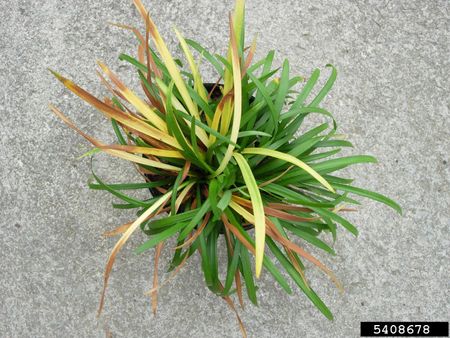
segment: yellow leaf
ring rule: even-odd
[[[236,40],[239,50],[242,49],[244,36],[245,26],[244,28],[245,20],[245,0],[236,0],[235,7],[234,15],[233,19],[234,23],[234,28],[236,36]]]
[[[164,120],[159,117],[150,107],[149,105],[140,99],[137,95],[124,85],[114,73],[105,65],[102,62],[98,61],[98,64],[102,70],[111,80],[117,87],[122,95],[146,118],[147,118],[149,122],[157,127],[161,131],[167,132],[167,126]]]
[[[140,154],[151,155],[159,157],[174,158],[184,159],[183,155],[179,151],[162,149],[155,148],[145,147],[130,145],[118,145],[114,144],[112,145],[105,145],[99,148],[101,149],[122,150],[128,152],[136,153]]]
[[[195,184],[197,182],[191,182],[182,190],[176,200],[175,205],[175,215],[178,211],[179,207],[180,207],[182,202],[190,190]]]
[[[112,155],[132,162],[141,164],[149,166],[156,168],[168,170],[177,172],[182,170],[181,168],[164,163],[158,161],[152,160],[139,156],[134,155],[123,151],[106,149],[105,152]]]
[[[208,138],[206,134],[203,129],[196,125],[195,128],[195,133],[196,135],[201,141],[204,145],[208,145],[209,143]],[[172,100],[172,104],[175,109],[185,113],[188,114],[188,113],[184,107],[176,97],[176,96],[172,94],[171,96]],[[167,85],[160,79],[156,78],[155,81],[157,84],[161,92],[167,97],[169,93],[169,89]],[[187,126],[191,127],[191,121],[187,120],[188,119],[183,119],[187,125]],[[188,144],[190,143],[186,141]]]
[[[241,75],[240,62],[236,42],[236,37],[234,33],[232,19],[230,19],[231,45],[232,62],[233,70],[234,92],[234,108],[233,121],[230,139],[233,143],[236,143],[238,136],[239,131],[242,112],[242,90]],[[218,169],[215,171],[214,176],[221,174],[228,164],[233,154],[234,146],[230,144],[227,149],[223,159]]]
[[[107,262],[104,274],[104,283],[99,306],[97,314],[99,316],[103,308],[107,285],[112,268],[116,258],[117,254],[135,230],[151,215],[161,206],[166,202],[173,192],[171,191],[162,196],[150,207],[135,221],[131,225],[125,232],[119,240],[115,245],[107,261]]]
[[[253,59],[256,49],[257,42],[257,38],[255,37],[252,43],[246,59],[243,69],[242,73],[242,77],[245,76],[246,73]]]
[[[179,31],[175,28],[175,32],[180,42],[180,44],[188,62],[194,79],[194,85],[197,92],[202,99],[206,102],[208,102],[207,95],[199,70],[195,62],[192,54],[184,38]]]
[[[234,48],[238,58],[240,57],[239,53],[243,50],[245,11],[245,0],[236,0],[233,18],[230,17],[231,31],[230,38],[230,42],[227,54],[227,60],[231,63],[233,58],[232,53]],[[231,116],[233,111],[233,102],[230,100],[225,103],[221,119],[220,133],[225,136],[228,132],[231,120]],[[231,72],[226,66],[224,76],[224,91],[225,95],[231,91],[233,86],[233,81],[236,76],[236,71]]]
[[[149,27],[149,31],[155,43],[157,49],[161,56],[171,77],[191,115],[200,120],[197,106],[193,101],[187,89],[186,85],[172,56],[153,21],[140,0],[134,0],[134,2],[144,20]],[[199,132],[201,135],[200,140],[208,147],[208,138],[205,131],[199,128]]]
[[[149,159],[131,154],[124,151],[105,148],[104,144],[98,140],[88,135],[82,131],[69,119],[58,109],[54,105],[49,105],[49,108],[71,128],[77,132],[96,147],[109,154],[135,163],[139,163],[157,168],[164,169],[171,171],[181,171],[181,168],[176,167],[171,165]]]
[[[270,149],[264,148],[247,148],[242,151],[242,154],[250,154],[267,156],[279,159],[293,164],[304,170],[313,177],[325,187],[332,192],[336,192],[335,191],[332,186],[319,174],[312,168],[304,162],[289,154],[284,153]]]
[[[76,95],[97,109],[109,118],[112,118],[126,126],[142,133],[150,137],[169,145],[178,149],[182,149],[176,140],[170,135],[154,127],[134,116],[128,115],[101,101],[88,92],[77,85],[70,80],[51,70],[50,70],[55,77],[65,86]]]
[[[253,224],[255,225],[255,258],[256,268],[255,267],[256,277],[259,277],[262,267],[264,254],[265,238],[265,214],[264,207],[259,189],[250,167],[244,157],[238,153],[234,153],[234,157],[241,171],[244,181],[249,193],[253,210],[254,218]]]

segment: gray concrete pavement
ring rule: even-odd
[[[449,320],[450,174],[449,140],[450,6],[449,1],[336,1],[259,1],[249,0],[247,14],[248,38],[259,32],[258,58],[269,49],[276,49],[278,64],[286,56],[297,74],[308,75],[313,68],[332,63],[339,69],[338,81],[324,105],[335,114],[343,132],[348,134],[355,145],[354,153],[369,153],[380,159],[378,165],[356,167],[348,171],[358,184],[394,197],[404,207],[404,218],[385,207],[368,201],[351,218],[359,226],[360,235],[356,240],[342,231],[336,244],[337,257],[321,256],[343,282],[346,292],[341,296],[326,277],[311,269],[312,284],[335,314],[335,322],[327,322],[298,290],[293,296],[285,295],[266,273],[259,282],[260,307],[249,305],[241,313],[250,337],[357,337],[361,320]],[[132,215],[111,209],[112,195],[87,189],[86,182],[90,174],[88,160],[75,159],[90,147],[47,110],[49,100],[58,105],[86,131],[105,140],[113,139],[108,123],[98,114],[66,91],[46,71],[47,66],[60,71],[99,95],[103,93],[94,72],[96,59],[103,60],[132,84],[132,72],[117,59],[120,52],[134,53],[133,35],[107,25],[107,21],[140,24],[137,12],[129,1],[46,0],[38,1],[0,0],[0,333],[0,337],[102,337],[107,327],[115,337],[240,337],[236,321],[224,302],[209,293],[204,284],[197,256],[161,293],[157,317],[151,316],[149,300],[142,293],[150,287],[153,253],[137,256],[131,251],[144,237],[136,234],[120,255],[113,271],[103,318],[98,324],[95,318],[104,264],[114,241],[100,236],[102,232],[131,219]],[[173,45],[176,39],[170,28],[175,25],[188,37],[194,38],[214,51],[224,52],[227,35],[227,16],[233,1],[145,1],[167,42]],[[136,176],[131,168],[101,155],[94,161],[98,172],[111,181],[124,181]],[[168,262],[170,249],[165,248],[162,265]],[[204,74],[212,79],[212,71],[207,69]]]

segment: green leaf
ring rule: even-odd
[[[231,191],[227,190],[223,195],[221,199],[217,205],[218,209],[219,209],[223,212],[228,206],[231,199],[232,195]]]
[[[283,254],[277,246],[269,236],[267,242],[268,246],[275,256],[283,266],[288,273],[294,281],[319,310],[330,320],[333,320],[333,316],[331,312],[328,308],[312,289],[307,286],[304,282],[300,275],[297,271]]]
[[[180,171],[177,176],[173,185],[173,191],[178,191],[178,188],[180,184],[183,175],[183,171]],[[173,215],[176,213],[176,204],[177,194],[175,193],[173,193],[171,197],[171,209],[170,214]]]
[[[209,182],[209,186],[208,197],[211,205],[211,209],[215,217],[215,219],[219,219],[221,214],[221,210],[219,209],[217,205],[218,203],[218,199],[217,199],[219,192],[220,187],[218,182],[217,179],[213,179]]]
[[[208,117],[212,120],[214,116],[214,112],[209,104],[203,100],[201,96],[192,88],[188,86],[188,90],[192,97],[192,98],[197,105],[203,110]]]
[[[273,130],[275,130],[278,123],[278,119],[277,118],[278,114],[276,108],[272,99],[269,94],[269,93],[263,83],[260,82],[255,76],[250,73],[248,73],[248,75],[258,89],[258,93],[260,93],[261,94],[263,98],[265,103],[270,108]]]
[[[292,291],[285,279],[276,267],[268,257],[264,254],[263,263],[264,267],[271,273],[274,278],[287,293],[291,295]],[[252,238],[248,234],[246,230],[244,230],[240,223],[237,220],[234,214],[229,207],[225,211],[225,213],[230,222],[234,225],[246,240],[254,247],[254,242]]]
[[[174,215],[172,215],[152,221],[146,224],[146,226],[147,230],[143,229],[145,232],[151,230],[158,230],[166,228],[168,228],[179,223],[187,223],[199,210],[199,208],[191,210],[182,213]]]
[[[275,102],[275,109],[277,113],[276,120],[278,122],[280,115],[281,112],[285,102],[287,93],[289,88],[289,64],[288,60],[284,60],[282,70],[279,87],[277,95]]]
[[[120,130],[116,120],[115,119],[111,119],[111,121],[113,128],[114,131],[120,144],[125,145],[127,145],[127,143]]]
[[[128,62],[140,70],[146,73],[147,71],[147,67],[134,58],[126,54],[120,54],[119,59],[119,60]]]
[[[358,235],[358,231],[355,226],[345,219],[337,214],[333,212],[326,209],[311,207],[311,209],[321,216],[325,216],[339,223],[343,226],[354,235],[356,236]]]
[[[304,239],[305,240],[315,246],[333,255],[335,255],[335,251],[324,242],[318,238],[304,231],[300,228],[292,225],[286,222],[281,222],[282,226],[297,236]]]
[[[246,287],[247,293],[250,300],[253,304],[257,305],[256,287],[253,278],[253,272],[252,272],[250,260],[249,255],[247,249],[243,246],[241,246],[240,255],[241,271],[244,278],[244,280]]]
[[[94,173],[93,168],[92,170],[92,174],[94,178],[98,183],[101,189],[109,191],[112,194],[122,200],[134,206],[141,207],[148,207],[149,203],[131,197],[118,191],[110,186],[106,184]]]
[[[303,88],[300,94],[297,98],[294,104],[292,105],[291,110],[295,110],[303,106],[303,104],[306,98],[307,98],[317,82],[318,79],[320,75],[320,71],[319,69],[315,69],[311,75],[307,82]]]
[[[162,231],[157,234],[152,235],[150,239],[143,244],[138,247],[135,251],[138,255],[139,254],[153,247],[172,236],[185,227],[187,225],[184,223],[178,223]]]
[[[275,160],[268,161],[255,170],[255,173],[259,176],[265,174],[263,173],[272,172],[280,168],[280,167],[284,167],[288,166],[290,162],[285,161],[280,159],[273,159]],[[305,141],[298,143],[297,146],[290,150],[288,154],[295,157],[298,157],[302,154],[307,151],[316,144],[320,141],[320,138],[312,138],[308,139],[305,139]]]
[[[310,198],[304,195],[294,191],[290,189],[275,183],[270,183],[272,184],[261,187],[261,190],[277,195],[277,199],[280,199],[290,203],[298,204],[310,207],[314,206],[319,207],[332,207],[336,206],[331,202],[327,203],[322,203],[316,202]]]
[[[213,287],[214,283],[213,282],[213,274],[212,269],[210,265],[210,260],[208,254],[208,250],[207,246],[204,232],[203,232],[199,235],[198,239],[200,246],[200,252],[202,260],[201,266],[205,277],[205,281],[208,288],[214,292],[215,292],[214,288]]]
[[[226,143],[232,145],[240,150],[240,146],[236,143],[231,141],[228,137],[224,136],[218,132],[208,126],[199,120],[185,113],[178,110],[173,111],[178,115],[184,118],[194,122],[196,125],[202,128],[206,131],[213,135],[217,138]]]
[[[314,107],[318,106],[318,105],[328,93],[332,87],[335,81],[337,76],[337,72],[335,67],[331,64],[327,64],[326,67],[330,67],[331,69],[331,73],[329,78],[322,89],[321,90],[314,99],[309,105],[310,106]]]
[[[217,252],[218,230],[216,226],[208,236],[206,244],[208,252],[207,251],[209,266],[211,272],[212,282],[212,286],[211,290],[217,294],[221,293],[218,276],[218,261]]]
[[[182,240],[187,237],[187,236],[201,221],[205,215],[210,209],[211,204],[209,198],[207,198],[207,199],[203,201],[201,206],[198,210],[194,217],[193,217],[189,223],[183,230],[180,234],[178,238],[179,241]]]
[[[357,187],[342,184],[338,183],[334,183],[335,188],[339,190],[345,191],[358,195],[369,198],[376,201],[380,202],[390,207],[395,210],[400,214],[402,214],[402,210],[399,204],[396,203],[396,202],[389,198],[381,194],[367,190]]]
[[[353,144],[350,142],[346,140],[325,140],[320,142],[315,146],[318,147],[353,147]]]
[[[191,162],[208,171],[212,170],[211,169],[208,164],[204,161],[203,156],[199,154],[194,152],[191,144],[189,144],[184,135],[176,118],[174,110],[172,106],[172,99],[173,81],[169,86],[169,88],[166,100],[167,101],[166,108],[166,121],[169,128],[173,135],[181,146],[182,146],[183,150],[180,150],[186,158],[190,160]]]
[[[253,72],[257,69],[262,65],[264,66],[263,69],[262,74],[267,73],[270,69],[274,58],[275,52],[276,51],[272,50],[268,52],[267,56],[263,59],[255,63],[251,66],[248,68],[248,72]]]
[[[260,136],[271,137],[272,135],[268,133],[262,132],[261,131],[249,130],[250,131],[245,131],[239,132],[238,137],[239,138],[251,136]]]
[[[97,154],[98,153],[102,151],[100,148],[92,148],[92,149],[86,152],[78,157],[77,156],[77,160],[79,160],[85,157],[86,157]]]
[[[224,76],[224,70],[219,61],[215,58],[203,47],[198,43],[190,39],[185,39],[185,40],[189,45],[195,49],[207,60],[212,64],[220,76]]]
[[[236,273],[239,261],[241,247],[242,245],[240,241],[239,240],[235,240],[234,242],[233,255],[229,255],[227,273],[223,291],[222,292],[223,295],[228,295],[230,291],[235,274]]]
[[[172,180],[168,179],[164,179],[166,180],[161,180],[142,183],[134,183],[112,184],[108,184],[108,187],[114,190],[128,190],[145,189],[157,187],[166,185],[167,184]],[[90,183],[88,188],[95,190],[107,190],[105,186],[100,184]]]
[[[316,171],[322,174],[337,171],[354,164],[363,163],[378,163],[375,157],[364,155],[358,155],[356,156],[351,156],[338,158],[325,161],[318,163],[311,164],[311,167]],[[308,178],[308,175],[297,170],[292,170],[288,173],[280,180],[280,184],[285,181],[291,178],[295,178],[299,182],[305,180],[305,178]]]
[[[340,152],[341,150],[341,148],[337,148],[330,151],[318,153],[310,155],[304,156],[300,156],[303,161],[305,162],[309,162],[316,161],[321,159],[328,158]],[[324,178],[328,180],[331,184],[330,180],[327,179],[325,175],[324,174]]]

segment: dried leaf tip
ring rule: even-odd
[[[47,68],[49,72],[51,72],[58,80],[63,81],[65,79],[62,75],[55,71],[50,68]]]

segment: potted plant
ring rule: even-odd
[[[328,64],[330,75],[322,88],[312,95],[320,74],[317,68],[308,79],[291,75],[287,59],[278,67],[273,66],[274,52],[255,62],[256,39],[246,48],[244,29],[244,0],[237,0],[234,12],[230,17],[228,53],[224,56],[214,55],[195,41],[184,38],[179,31],[175,31],[187,65],[173,57],[146,9],[139,0],[133,0],[147,27],[144,35],[133,27],[118,25],[132,31],[138,40],[137,59],[123,53],[119,59],[129,64],[137,72],[144,96],[140,96],[125,85],[113,71],[99,61],[101,81],[111,93],[110,98],[100,100],[71,81],[51,71],[66,87],[106,116],[117,136],[117,144],[106,144],[82,132],[56,106],[50,105],[51,110],[67,124],[95,146],[89,154],[102,151],[135,164],[143,178],[142,182],[107,184],[94,174],[89,187],[108,191],[125,202],[115,207],[137,209],[137,219],[121,226],[109,233],[120,236],[107,261],[99,313],[102,309],[109,276],[117,254],[133,233],[140,228],[149,238],[135,250],[140,253],[156,247],[155,268],[164,242],[170,238],[176,238],[176,248],[169,270],[178,271],[193,254],[199,253],[206,284],[211,291],[224,299],[236,311],[230,295],[235,291],[242,305],[244,288],[251,302],[257,304],[256,279],[265,270],[287,293],[291,292],[285,273],[291,278],[318,309],[329,319],[333,318],[331,312],[314,291],[305,275],[305,265],[313,264],[327,274],[339,287],[339,282],[330,270],[314,256],[301,247],[306,242],[329,254],[335,254],[331,244],[323,237],[329,235],[335,241],[340,226],[355,235],[359,232],[344,216],[351,204],[360,204],[351,196],[358,195],[386,204],[401,213],[400,207],[388,197],[352,185],[352,180],[334,174],[338,171],[353,164],[377,162],[372,156],[337,156],[343,147],[352,147],[351,143],[337,134],[337,125],[332,115],[320,105],[336,80],[336,69]],[[217,82],[209,83],[203,79],[199,70],[199,59],[208,62],[217,70]],[[322,117],[325,121],[297,135],[307,117],[314,114]],[[134,189],[151,189],[149,199],[139,200],[124,191]],[[226,250],[228,261],[220,266],[218,259],[218,250]],[[153,296],[155,309],[158,281],[155,277],[155,286],[149,293]],[[220,281],[219,268],[226,268],[226,278]],[[224,237],[225,248],[219,247],[218,238]]]

